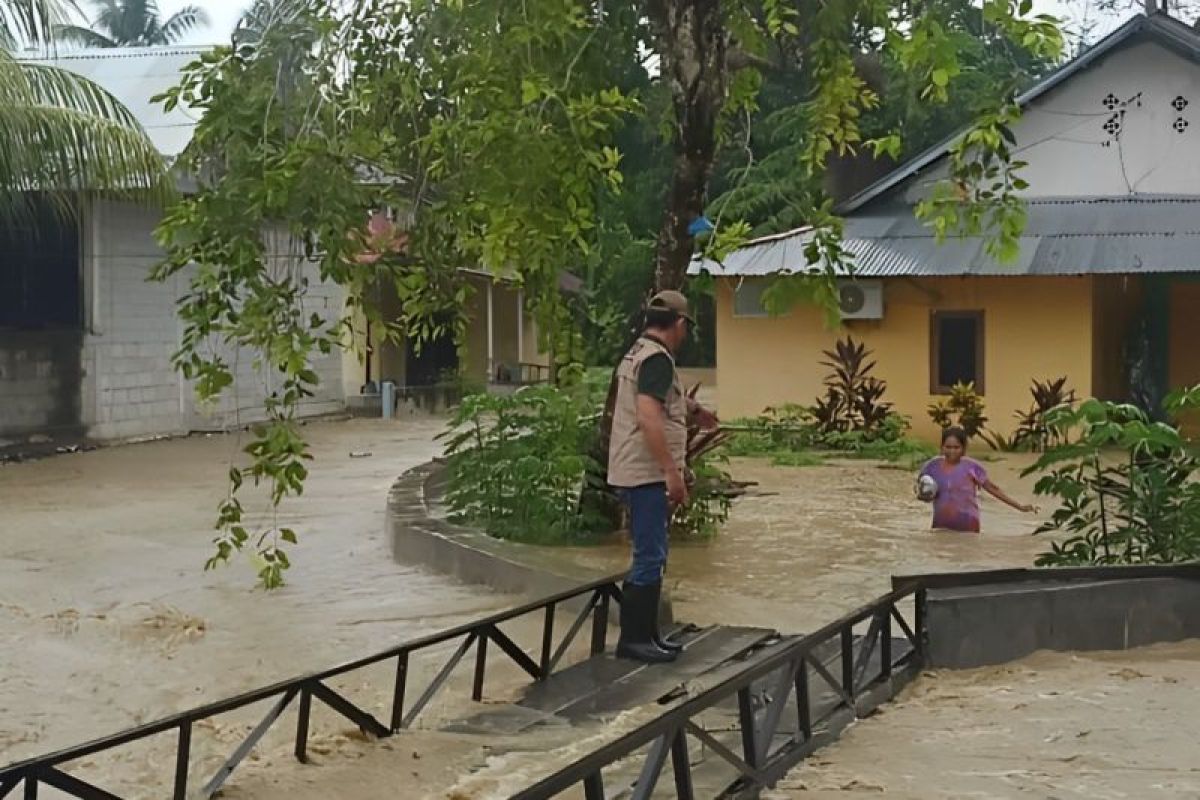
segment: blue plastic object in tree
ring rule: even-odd
[[[689,235],[694,237],[702,233],[707,233],[716,229],[713,224],[705,215],[700,215],[691,222],[688,229]]]

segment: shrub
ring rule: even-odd
[[[509,395],[477,394],[463,399],[444,433],[449,481],[446,502],[455,519],[479,525],[498,538],[538,542],[564,541],[596,530],[601,520],[580,515],[578,499],[585,472],[593,465],[587,453],[595,432],[585,393],[546,385],[524,387]]]
[[[1053,428],[1047,421],[1047,416],[1056,409],[1066,406],[1073,407],[1077,402],[1074,390],[1066,389],[1067,377],[1063,376],[1053,380],[1040,381],[1034,380],[1030,392],[1034,402],[1027,412],[1016,411],[1018,426],[1012,438],[1013,449],[1028,449],[1035,452],[1041,452],[1052,446],[1056,446],[1065,442],[1065,432]]]
[[[548,544],[576,542],[613,529],[613,511],[619,507],[604,479],[605,471],[597,444],[597,424],[602,415],[607,382],[601,373],[579,371],[566,386],[541,385],[524,387],[509,395],[480,394],[464,398],[441,437],[445,440],[448,475],[447,505],[454,519],[479,526],[496,538]],[[724,433],[690,430],[687,462],[696,479],[688,507],[677,512],[671,531],[682,536],[711,536],[730,511],[732,481],[707,454],[724,442]],[[583,501],[584,487],[589,487],[588,501]]]
[[[824,380],[825,394],[817,399],[809,414],[817,431],[823,434],[843,433],[850,431],[874,431],[893,415],[892,404],[881,400],[886,391],[886,382],[872,375],[876,362],[870,359],[871,353],[864,344],[855,342],[852,337],[836,341],[834,349],[822,352],[827,359],[819,363],[830,368],[831,372]]]
[[[976,391],[973,382],[964,383],[960,382],[951,387],[951,392],[949,396],[936,401],[928,407],[927,412],[931,420],[941,429],[956,426],[961,427],[969,438],[974,438],[984,430],[987,420],[983,398]]]
[[[1065,533],[1067,537],[1038,558],[1036,564],[1052,566],[1102,564],[1167,563],[1200,559],[1200,486],[1193,479],[1200,465],[1190,445],[1173,425],[1152,421],[1145,412],[1131,405],[1089,400],[1077,407],[1061,406],[1045,415],[1056,442],[1025,474],[1040,474],[1034,493],[1056,498],[1058,505],[1050,521],[1039,527],[1035,533]],[[1173,395],[1167,400],[1170,413],[1200,408],[1200,387]],[[1071,431],[1077,431],[1077,439],[1067,441]]]
[[[723,457],[710,455],[693,460],[691,467],[694,479],[689,489],[690,493],[689,503],[675,510],[671,520],[670,533],[675,539],[706,539],[714,537],[722,524],[727,520],[732,508],[732,478],[721,466],[724,462]]]

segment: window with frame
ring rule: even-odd
[[[769,280],[765,278],[745,278],[735,285],[734,290],[733,316],[741,318],[768,317],[769,313],[763,304],[763,294],[770,284]]]
[[[976,393],[984,394],[984,313],[980,311],[935,311],[931,317],[931,341],[930,390],[932,394],[948,394],[956,383],[973,383]]]
[[[35,202],[30,208],[19,211],[14,218],[0,219],[0,328],[17,329],[79,329],[82,325],[82,287],[79,222],[78,215],[65,213],[46,202]]]

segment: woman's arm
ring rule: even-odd
[[[1038,511],[1034,505],[1022,504],[1010,497],[990,480],[987,480],[982,484],[982,488],[994,497],[1015,509],[1024,513],[1030,513]]]

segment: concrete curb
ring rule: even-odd
[[[501,592],[531,595],[550,595],[606,575],[584,569],[570,569],[551,558],[547,548],[495,539],[476,529],[454,524],[431,515],[430,506],[442,494],[444,487],[444,468],[436,462],[429,462],[405,472],[394,483],[388,495],[386,522],[395,558],[404,563],[418,565],[453,577],[466,583],[487,586]],[[671,606],[665,592],[660,616],[664,626],[672,621]],[[566,605],[581,608],[587,600],[579,599]],[[609,615],[611,624],[618,624],[616,612]]]

